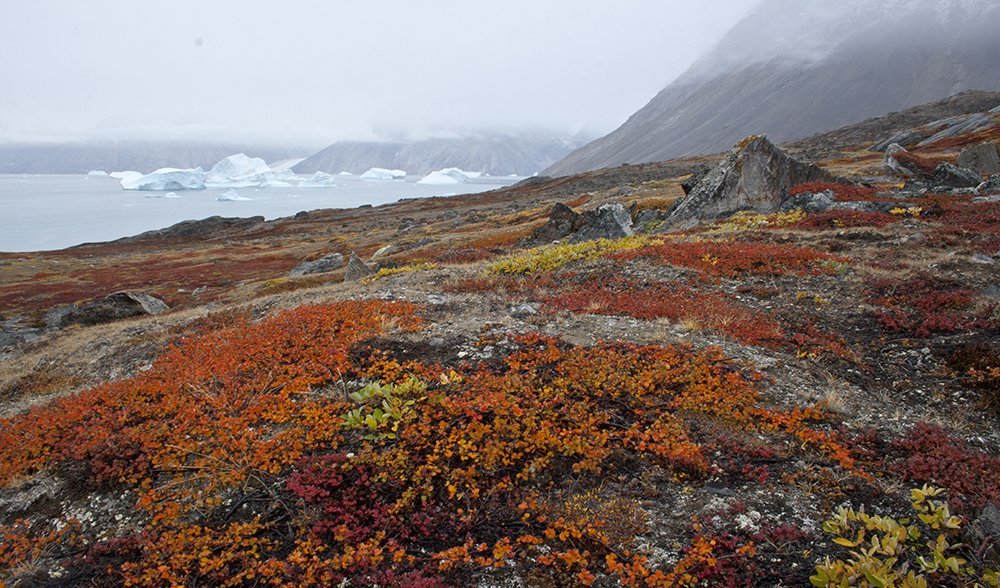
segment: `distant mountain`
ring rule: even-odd
[[[588,144],[542,172],[548,175],[565,175],[619,164],[658,161],[682,156],[724,151],[744,136],[766,133],[775,142],[789,141],[889,112],[941,99],[967,89],[1000,90],[1000,4],[993,0],[846,0],[765,0],[712,50],[612,133]]]
[[[398,142],[364,142],[344,141],[335,143],[302,161],[293,168],[294,172],[304,174],[319,171],[334,173],[344,171],[362,173],[373,167],[401,169],[415,176],[448,167],[457,167],[463,170],[481,172],[493,175],[531,175],[554,163],[570,152],[574,145],[552,135],[477,135],[461,138],[440,138],[408,143]]]
[[[243,144],[214,144],[183,142],[127,141],[113,141],[47,144],[0,143],[0,173],[74,174],[97,170],[110,172],[132,170],[146,173],[164,167],[190,168],[199,166],[207,169],[230,154],[243,153],[270,161],[301,156],[301,150],[254,146]]]

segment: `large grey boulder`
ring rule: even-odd
[[[579,229],[583,221],[583,217],[574,211],[568,206],[562,203],[556,203],[553,207],[548,220],[545,224],[534,231],[530,239],[531,242],[542,244],[547,243],[564,238]]]
[[[300,276],[335,271],[344,265],[344,258],[342,254],[338,253],[334,253],[314,260],[304,262],[292,270],[289,275],[292,276]]]
[[[613,239],[634,235],[632,218],[627,208],[620,203],[605,204],[594,210],[587,211],[582,214],[582,227],[571,237],[570,242],[576,243],[600,238]]]
[[[374,270],[365,264],[356,253],[352,251],[348,263],[344,278],[344,282],[359,281],[375,274]]]
[[[801,162],[787,155],[763,136],[751,136],[738,143],[718,166],[710,172],[671,210],[667,223],[671,224],[694,219],[712,219],[726,216],[742,210],[750,210],[762,213],[773,213],[788,199],[791,188],[802,183],[835,181],[834,176],[817,166]]]
[[[975,188],[981,184],[983,180],[980,174],[974,171],[967,169],[948,163],[941,163],[937,167],[931,180],[932,185],[936,188],[945,188],[949,189],[960,188]]]
[[[970,169],[982,174],[1000,174],[1000,154],[998,151],[997,145],[991,142],[985,142],[980,144],[964,148],[961,153],[957,161],[959,167]]]
[[[48,328],[60,328],[71,324],[88,325],[104,323],[119,319],[147,315],[156,315],[168,311],[169,307],[162,301],[150,295],[138,292],[120,291],[90,303],[65,305],[53,309],[46,313],[44,321]]]

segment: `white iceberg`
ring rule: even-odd
[[[194,169],[161,168],[149,174],[138,177],[130,176],[121,180],[122,188],[128,190],[165,191],[194,190],[205,189],[205,172],[199,167]]]
[[[417,182],[418,184],[429,185],[445,185],[462,184],[466,183],[469,178],[476,178],[480,176],[481,172],[465,172],[457,168],[447,168],[430,173],[426,176]]]
[[[277,170],[273,170],[274,179],[277,181],[281,181],[285,182],[294,181],[298,179],[296,175],[289,167],[285,169]]]
[[[331,175],[318,170],[312,177],[304,180],[298,184],[298,187],[303,188],[317,188],[336,187],[335,178]]]
[[[342,171],[338,174],[341,176],[352,176],[353,174],[351,172],[347,171]]]
[[[174,192],[168,192],[164,194],[160,193],[152,193],[145,196],[147,198],[172,199],[182,198],[183,197]]]
[[[92,170],[88,172],[87,176],[90,177],[103,177],[108,176],[108,172],[101,170]]]
[[[217,197],[217,201],[249,201],[253,199],[245,197],[239,196],[237,192],[233,189],[230,189]]]
[[[406,175],[406,172],[402,170],[393,170],[382,168],[371,168],[359,177],[365,180],[376,180],[380,181],[397,180],[405,179]]]
[[[206,175],[205,183],[209,187],[249,187],[288,186],[288,184],[277,179],[274,172],[263,159],[247,157],[243,152],[225,158],[213,166]]]
[[[118,172],[113,172],[109,174],[110,177],[116,179],[123,180],[127,179],[131,180],[136,179],[143,176],[142,172],[132,171],[122,171]]]

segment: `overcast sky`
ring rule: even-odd
[[[601,135],[613,129],[686,68],[756,4],[756,0],[621,0],[520,0],[500,2],[440,1],[216,1],[3,0],[0,40],[0,141],[92,138],[211,139],[323,145],[337,140],[387,138],[470,131],[534,130]]]

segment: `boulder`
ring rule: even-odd
[[[555,204],[552,209],[547,223],[534,231],[530,239],[534,243],[549,243],[555,240],[562,239],[567,236],[578,230],[582,224],[583,220],[582,216],[575,212],[568,206],[560,202]]]
[[[356,253],[352,251],[348,263],[344,278],[344,282],[355,281],[359,281],[367,277],[374,275],[375,273],[371,268],[364,263]]]
[[[668,224],[676,224],[682,221],[720,218],[745,209],[763,213],[775,212],[788,198],[790,189],[799,184],[812,182],[835,181],[834,176],[814,165],[801,162],[787,155],[763,136],[751,136],[738,143],[727,155],[725,159],[699,182],[686,197],[678,201],[668,217]]]
[[[82,304],[74,304],[57,307],[45,314],[44,321],[47,327],[54,328],[60,328],[71,324],[88,325],[104,323],[124,318],[147,315],[157,315],[170,309],[163,301],[144,293],[123,291],[114,293],[102,299]]]
[[[289,274],[291,276],[300,276],[335,271],[344,265],[344,258],[342,254],[338,253],[334,253],[311,261],[304,262],[293,269]]]
[[[958,166],[976,171],[981,174],[1000,174],[1000,154],[998,151],[997,145],[991,142],[985,142],[980,144],[964,148],[961,153],[957,161]]]
[[[931,180],[931,182],[935,189],[975,188],[982,183],[982,177],[977,172],[948,163],[941,163],[937,167]]]
[[[582,225],[576,233],[570,238],[570,242],[576,243],[600,238],[613,239],[634,235],[632,218],[627,208],[620,203],[603,204],[598,209],[583,212],[581,221]]]
[[[914,155],[898,144],[892,144],[885,150],[884,165],[891,172],[906,177],[914,177],[929,176],[933,175],[936,165],[933,161]]]

